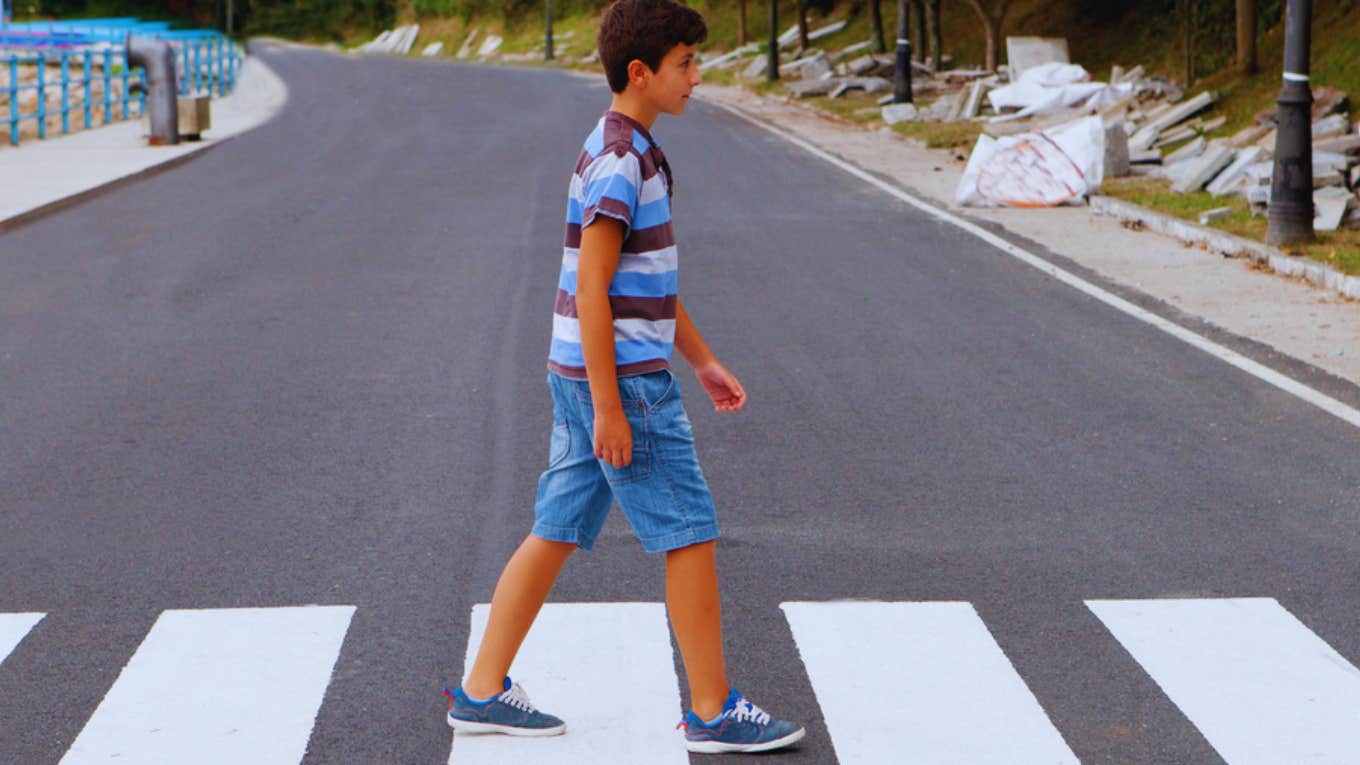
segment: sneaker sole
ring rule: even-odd
[[[466,733],[499,733],[513,736],[530,737],[543,737],[561,735],[566,731],[566,723],[550,728],[528,728],[462,720],[446,715],[446,720],[449,726],[457,732]]]
[[[768,751],[788,746],[800,741],[805,735],[805,729],[799,729],[781,738],[765,742],[750,744],[732,744],[714,741],[687,741],[686,746],[688,751],[692,753],[713,754],[728,753],[747,753]]]

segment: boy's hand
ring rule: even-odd
[[[617,469],[621,469],[630,465],[633,447],[631,428],[621,408],[614,408],[613,411],[597,410],[594,420],[594,455],[599,459],[607,462]]]
[[[716,412],[735,412],[741,410],[746,402],[746,393],[735,376],[720,363],[715,360],[695,369],[697,377],[714,403]]]

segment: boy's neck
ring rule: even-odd
[[[610,110],[624,115],[634,120],[643,126],[649,133],[654,123],[659,115],[658,111],[643,100],[626,91],[622,93],[615,93],[610,106]]]

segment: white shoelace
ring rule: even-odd
[[[771,720],[770,715],[749,701],[742,697],[737,702],[725,715],[737,721],[752,721],[759,724],[766,724]]]
[[[529,699],[526,693],[518,683],[513,683],[511,689],[498,696],[499,700],[509,705],[521,710],[532,713],[536,711],[536,709]]]

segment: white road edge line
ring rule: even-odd
[[[1008,254],[1079,291],[1173,336],[1360,429],[1360,411],[1346,404],[1194,332],[1121,298],[978,226],[941,209],[873,176],[859,168],[800,138],[759,120],[736,107],[710,100],[704,102],[716,106],[783,139],[871,185],[922,211],[972,234]]]

